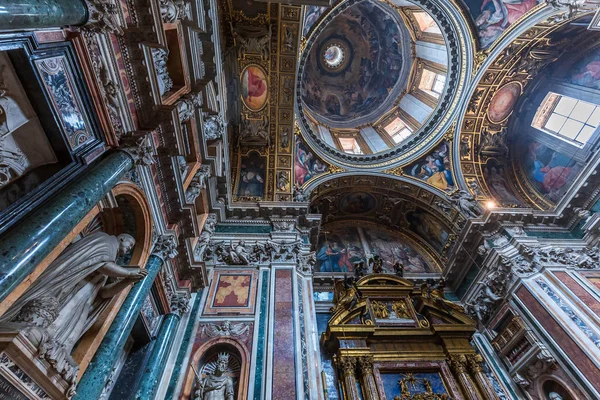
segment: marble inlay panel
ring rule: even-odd
[[[94,136],[91,132],[83,112],[84,108],[75,88],[71,75],[65,62],[64,56],[49,58],[36,61],[36,65],[42,77],[42,80],[46,88],[53,106],[59,116],[59,121],[67,136],[70,148],[74,150],[93,140]]]
[[[258,273],[256,270],[224,270],[215,272],[215,276],[211,284],[207,302],[204,312],[205,315],[250,314],[254,314]]]
[[[521,287],[516,293],[517,296],[528,309],[542,327],[548,336],[552,337],[555,342],[558,343],[562,351],[566,354],[568,358],[583,375],[588,376],[599,376],[600,370],[592,361],[589,357],[571,337],[564,328],[557,323],[553,317],[526,287]],[[600,390],[600,380],[590,381],[596,390]]]
[[[273,378],[272,399],[277,400],[287,400],[296,398],[295,367],[295,356],[293,316],[293,296],[292,271],[280,269],[275,271],[275,303],[273,357]]]
[[[558,306],[585,335],[594,343],[596,347],[600,348],[600,337],[589,327],[587,323],[580,318],[564,300],[555,292],[553,288],[546,283],[543,279],[536,279],[536,282],[542,289]]]

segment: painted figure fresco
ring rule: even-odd
[[[362,192],[355,192],[347,195],[340,200],[339,207],[341,212],[352,214],[363,214],[368,213],[376,209],[377,204],[376,200],[374,196],[368,193]]]
[[[410,229],[433,247],[436,251],[441,252],[443,249],[448,239],[449,234],[446,228],[435,218],[431,214],[420,208],[419,208],[406,214],[406,219],[409,224]]]
[[[426,261],[424,257],[414,250],[413,246],[409,245],[407,241],[397,235],[393,235],[385,231],[369,228],[364,228],[365,237],[373,255],[377,255],[384,260],[383,267],[385,273],[395,274],[393,266],[397,261],[403,265],[405,273],[421,273],[436,272],[435,267],[431,266],[434,263]]]
[[[377,110],[384,102],[399,79],[403,63],[401,51],[402,34],[394,17],[370,1],[364,1],[349,8],[336,16],[320,34],[310,51],[308,60],[302,77],[303,89],[302,100],[310,111],[316,116],[334,122],[346,122],[350,119],[361,117]],[[323,54],[332,43],[343,49],[344,61],[341,67],[331,69],[326,62]],[[360,42],[361,46],[356,46],[352,44]],[[306,15],[313,18],[316,14]],[[325,77],[327,84],[323,84]]]
[[[443,141],[440,145],[429,154],[403,169],[405,174],[426,182],[431,185],[441,190],[452,191],[455,185],[453,180],[450,162],[450,146],[447,141]]]
[[[377,255],[383,260],[383,273],[395,274],[393,265],[399,261],[404,267],[404,273],[434,273],[438,271],[435,261],[428,255],[421,250],[408,239],[400,235],[380,229],[374,226],[370,227],[360,227],[360,222],[349,222],[340,225],[336,224],[333,228],[325,228],[319,239],[317,257],[316,272],[353,272],[356,265],[361,262],[368,264],[367,258]],[[361,231],[364,234],[364,243],[361,239]]]
[[[319,247],[317,254],[317,261],[316,270],[322,272],[354,272],[354,264],[365,260],[365,254],[363,249],[356,229],[338,229],[323,235],[320,240]]]
[[[328,9],[328,7],[312,6],[306,6],[303,29],[302,35],[306,37],[312,27],[323,13]]]
[[[600,48],[596,48],[590,53],[585,56],[575,64],[571,70],[571,73],[568,79],[569,82],[574,84],[591,88],[600,89]]]
[[[496,123],[500,123],[510,116],[517,101],[518,100],[522,90],[520,84],[516,82],[511,82],[498,90],[491,100],[488,110],[488,117],[491,122]]]
[[[328,165],[314,155],[314,154],[302,140],[299,136],[296,136],[296,141],[295,162],[294,167],[296,184],[302,185],[312,178],[328,171]]]
[[[238,196],[257,197],[263,198],[264,194],[265,180],[265,157],[260,156],[257,152],[253,152],[246,156],[242,156],[241,161],[238,190],[237,192]]]
[[[581,165],[568,156],[552,149],[536,141],[528,141],[524,159],[524,166],[530,180],[539,192],[547,198],[555,203],[560,201],[581,170]]]
[[[508,27],[537,5],[538,0],[464,0],[475,22],[481,46],[484,49],[490,47]]]
[[[245,105],[251,110],[256,111],[261,109],[265,104],[267,100],[268,90],[267,92],[268,85],[265,71],[260,66],[249,66],[243,71],[241,79],[242,99]]]

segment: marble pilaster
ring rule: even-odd
[[[123,151],[116,151],[110,153],[97,162],[59,193],[50,199],[41,207],[32,212],[0,238],[0,301],[4,300],[37,266],[45,257],[49,255],[74,228],[79,222],[119,181],[134,165],[134,157]]]
[[[160,237],[146,265],[148,275],[141,281],[136,283],[130,291],[112,323],[101,344],[77,386],[77,392],[73,400],[98,399],[106,384],[120,352],[129,336],[144,302],[165,259],[174,257],[177,253],[168,252],[170,248],[174,248],[175,244],[171,236],[165,236]],[[172,242],[171,246],[165,245]]]
[[[151,356],[143,374],[141,380],[139,387],[134,398],[141,400],[154,398],[160,382],[175,336],[181,318],[179,314],[175,313],[171,313],[164,316],[159,332],[154,342]]]
[[[88,10],[83,0],[20,0],[3,2],[2,12],[0,12],[0,26],[16,30],[50,28],[58,28],[69,25],[81,25],[85,23],[88,18]]]

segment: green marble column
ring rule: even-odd
[[[88,20],[88,10],[84,0],[16,0],[8,1],[0,1],[0,26],[4,29],[17,30],[51,28],[58,28],[69,25],[82,25]]]
[[[180,319],[180,315],[176,313],[171,313],[164,316],[160,329],[152,349],[152,353],[149,358],[148,364],[145,369],[138,389],[134,398],[137,400],[149,400],[154,398],[164,371],[178,327]]]
[[[130,291],[112,323],[108,331],[81,379],[76,389],[76,395],[71,399],[76,400],[87,400],[99,398],[110,376],[112,370],[126,341],[129,336],[143,304],[165,259],[174,257],[177,253],[174,249],[177,245],[172,236],[163,235],[159,238],[146,265],[148,275],[141,281],[136,283]]]
[[[76,226],[95,205],[103,198],[134,165],[134,157],[127,152],[118,150],[110,153],[96,162],[72,182],[41,206],[30,213],[11,229],[4,233],[0,239],[0,301],[4,300],[37,266]]]

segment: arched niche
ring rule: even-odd
[[[194,400],[194,393],[198,380],[196,373],[202,375],[203,371],[207,364],[212,363],[215,356],[222,352],[226,352],[232,355],[236,363],[239,363],[239,372],[234,372],[238,377],[234,377],[235,395],[237,400],[243,400],[247,398],[248,394],[248,383],[249,375],[250,355],[247,347],[234,339],[230,338],[215,338],[205,343],[195,351],[190,359],[179,400]],[[230,366],[232,362],[232,358],[230,358]],[[203,375],[200,379],[204,379]]]
[[[571,390],[570,385],[566,384],[563,380],[557,377],[544,375],[539,378],[537,387],[538,391],[539,400],[579,400],[580,398]]]

